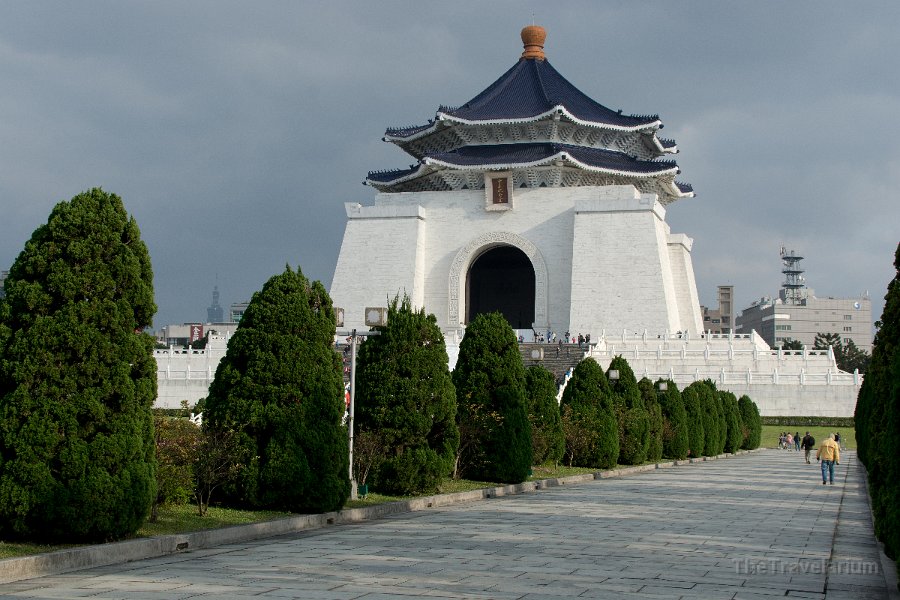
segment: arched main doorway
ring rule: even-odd
[[[530,329],[535,321],[535,272],[531,262],[526,254],[516,247],[503,245],[489,249],[476,258],[469,269],[466,278],[466,323],[470,322],[477,314],[500,311],[514,329]]]

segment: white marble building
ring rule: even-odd
[[[518,63],[462,108],[439,108],[435,119],[420,127],[388,129],[385,138],[419,161],[409,169],[370,173],[366,182],[379,191],[372,206],[347,203],[348,221],[331,289],[334,304],[344,309],[345,327],[363,327],[365,307],[384,305],[397,294],[409,294],[413,304],[435,314],[442,329],[451,337],[460,335],[475,313],[500,310],[516,329],[595,334],[605,327],[700,332],[702,324],[690,254],[692,239],[671,233],[665,219],[667,204],[694,195],[689,185],[676,182],[677,164],[658,158],[678,152],[674,142],[656,137],[662,123],[657,116],[630,116],[606,108],[584,95],[550,66],[543,53],[543,29],[531,26],[522,30],[525,49]]]

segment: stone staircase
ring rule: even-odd
[[[526,368],[535,365],[540,365],[553,373],[559,383],[564,381],[566,371],[575,367],[585,357],[587,350],[587,344],[580,349],[578,344],[559,344],[535,343],[520,343],[519,348],[523,358],[523,362]]]

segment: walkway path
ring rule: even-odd
[[[884,574],[872,533],[861,469],[852,453],[846,453],[835,484],[822,487],[817,464],[805,465],[801,453],[769,450],[761,453],[565,487],[406,514],[360,524],[337,526],[283,537],[3,585],[0,598],[89,598],[172,599],[206,597],[218,600],[256,598],[352,599],[374,600],[403,597],[454,598],[688,598],[771,599],[778,597],[867,599],[888,597]]]

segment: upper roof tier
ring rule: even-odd
[[[587,148],[617,152],[642,162],[678,152],[675,142],[657,137],[657,131],[664,126],[657,115],[638,116],[622,114],[622,110],[612,110],[591,99],[568,81],[547,61],[543,51],[545,33],[542,27],[530,26],[522,30],[522,38],[525,48],[519,61],[487,88],[462,106],[455,108],[440,106],[434,119],[421,126],[387,128],[384,140],[397,144],[410,155],[422,161],[469,146],[545,143],[581,146]]]

